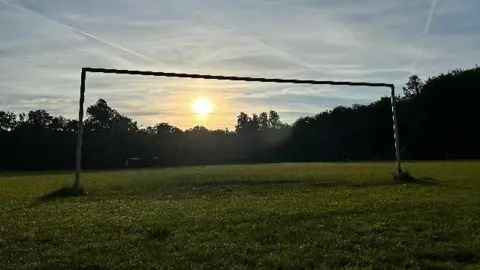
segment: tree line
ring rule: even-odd
[[[249,115],[243,112],[237,116],[235,130],[209,130],[201,125],[183,131],[167,123],[161,123],[143,128],[135,121],[110,107],[106,101],[101,99],[87,109],[87,116],[84,124],[83,167],[90,169],[120,168],[125,166],[125,158],[138,157],[147,160],[157,156],[156,163],[163,166],[236,163],[323,161],[336,161],[391,160],[395,158],[390,98],[386,96],[368,105],[339,106],[312,116],[300,118],[290,125],[282,123],[277,112],[272,111]],[[417,75],[411,76],[398,97],[397,110],[399,123],[401,154],[402,158],[411,160],[460,159],[480,158],[480,146],[478,128],[478,103],[480,99],[480,66],[469,69],[457,69],[423,80]],[[17,114],[0,110],[0,170],[31,170],[74,169],[75,151],[78,121],[51,115],[44,109]]]

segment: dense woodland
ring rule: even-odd
[[[389,160],[394,159],[394,149],[390,98],[386,96],[368,105],[340,106],[313,116],[300,118],[291,125],[282,124],[279,114],[273,111],[249,115],[242,112],[237,117],[235,131],[221,130],[210,130],[199,126],[183,131],[166,123],[160,123],[152,127],[142,128],[132,119],[109,107],[105,100],[99,100],[87,109],[87,117],[84,124],[83,167],[92,169],[123,168],[127,157],[141,157],[146,161],[158,156],[155,162],[162,166],[205,164],[273,162]],[[480,66],[466,70],[455,70],[424,80],[415,75],[410,77],[398,99],[398,115],[402,155],[402,159],[467,159],[480,158],[480,144],[478,104],[480,100]],[[0,111],[0,170],[29,170],[74,169],[76,136],[79,121],[53,116],[42,109],[16,115],[12,112]]]

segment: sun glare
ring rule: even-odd
[[[191,108],[194,113],[200,115],[206,115],[212,113],[213,109],[212,103],[211,103],[209,99],[201,97],[199,98],[198,98],[192,103]]]

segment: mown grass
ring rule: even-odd
[[[476,269],[480,269],[480,162],[453,162],[449,163],[407,163],[408,170],[421,181],[409,183],[397,183],[392,180],[393,165],[385,163],[285,164],[217,166],[107,172],[92,172],[83,174],[83,185],[89,196],[64,198],[45,195],[72,183],[72,174],[0,174],[0,268],[86,268],[90,269],[113,268],[239,269],[262,268],[367,268]]]

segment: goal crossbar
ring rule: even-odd
[[[125,70],[101,68],[84,68],[83,70],[87,72],[113,74],[139,75],[144,76],[169,77],[180,78],[201,79],[212,80],[235,81],[262,82],[278,83],[301,84],[326,85],[335,85],[358,86],[385,87],[391,88],[395,85],[385,83],[363,82],[341,81],[326,81],[316,80],[294,79],[267,78],[253,77],[226,76],[214,75],[195,74],[183,73],[161,72],[137,70]]]
[[[228,76],[198,74],[162,72],[138,70],[116,69],[103,68],[83,67],[81,71],[80,97],[79,104],[79,114],[76,153],[76,165],[74,189],[80,189],[80,179],[83,137],[84,99],[85,101],[86,75],[87,72],[94,73],[134,75],[178,78],[201,79],[211,80],[230,81],[263,82],[274,83],[302,84],[319,85],[335,85],[354,86],[383,87],[390,88],[394,138],[396,159],[396,173],[398,177],[401,173],[400,148],[399,142],[397,117],[396,108],[396,103],[395,88],[394,84],[369,82],[345,81],[331,81],[317,80],[295,79],[268,78],[254,77]]]

